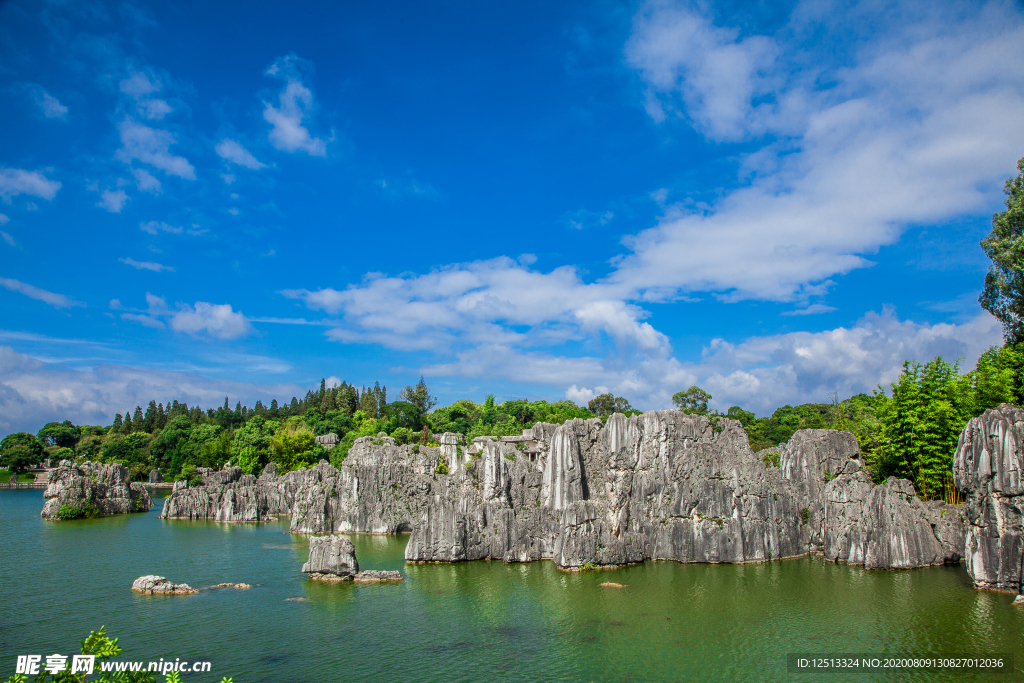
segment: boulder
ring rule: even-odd
[[[172,595],[187,595],[197,593],[199,589],[194,589],[186,584],[175,584],[167,580],[165,577],[152,575],[141,576],[132,583],[132,590],[140,593],[149,594]]]
[[[116,463],[103,464],[87,462],[77,466],[66,460],[62,460],[57,468],[50,470],[44,498],[48,499],[40,515],[47,520],[56,520],[149,511],[152,501],[144,485],[138,482],[130,482],[128,468]]]
[[[965,495],[964,513],[967,521],[964,556],[966,569],[977,586],[1017,592],[1024,590],[1024,490],[1024,454],[1021,447],[1024,442],[1024,410],[1004,403],[969,421],[960,436],[954,458],[953,470],[955,484]]]
[[[153,484],[157,483],[161,483],[164,481],[162,476],[158,469],[153,469],[149,472],[148,479],[149,483]]]
[[[310,574],[310,578],[336,577],[338,579],[348,579],[359,572],[359,568],[352,542],[343,536],[333,535],[329,536],[315,536],[310,538],[309,549],[309,558],[300,571]]]

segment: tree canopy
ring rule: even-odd
[[[989,235],[981,241],[981,245],[992,264],[985,278],[984,288],[979,298],[980,304],[1002,322],[1005,342],[1014,345],[1024,340],[1024,157],[1017,163],[1018,175],[1006,181],[1004,191],[1006,195],[1005,210],[993,214],[992,229]]]

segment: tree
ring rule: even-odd
[[[606,393],[598,396],[591,400],[588,404],[589,410],[595,415],[599,417],[605,417],[617,412],[622,413],[633,410],[629,403],[625,398],[617,397],[610,393]]]
[[[407,402],[412,404],[418,408],[421,414],[426,414],[438,404],[436,398],[430,395],[426,384],[422,375],[415,387],[407,386],[400,392],[399,400]]]
[[[685,391],[678,392],[672,396],[672,400],[677,409],[685,413],[690,414],[705,415],[709,413],[708,403],[713,397],[698,386],[692,386]]]
[[[51,446],[56,446],[64,448],[73,448],[80,437],[81,433],[80,429],[72,424],[68,419],[60,423],[56,422],[47,423],[37,434],[38,439]]]
[[[41,461],[44,455],[43,445],[34,435],[24,432],[19,432],[6,436],[0,443],[0,464],[17,474],[26,470],[32,465]]]
[[[992,264],[985,278],[983,291],[979,298],[979,303],[1002,323],[1004,339],[1009,345],[1024,341],[1024,157],[1017,162],[1018,175],[1006,181],[1004,188],[1006,209],[993,215],[991,233],[981,241],[981,245]]]

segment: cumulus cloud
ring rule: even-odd
[[[34,299],[42,301],[57,308],[66,308],[76,306],[82,306],[84,305],[64,295],[47,291],[15,279],[0,277],[0,286],[12,291],[20,293]]]
[[[657,121],[682,118],[713,141],[755,140],[759,149],[740,157],[744,184],[706,208],[684,204],[669,206],[656,226],[624,241],[633,252],[620,260],[613,278],[645,292],[650,300],[681,290],[713,291],[732,299],[799,300],[827,288],[827,277],[871,265],[866,255],[896,240],[907,225],[938,222],[987,209],[1024,144],[1024,129],[1014,123],[1024,108],[1024,62],[1016,58],[1024,38],[1024,19],[1011,4],[910,3],[893,6],[882,15],[867,6],[844,10],[845,21],[833,24],[803,5],[778,35],[744,37],[736,27],[718,26],[700,10],[688,5],[652,4],[638,14],[626,54],[647,85],[649,110]]]
[[[266,165],[260,162],[242,145],[238,142],[234,140],[226,138],[216,145],[215,150],[219,156],[232,163],[254,170],[258,170],[266,167]]]
[[[173,272],[175,268],[158,263],[145,261],[140,262],[128,257],[118,259],[120,262],[137,269],[148,270],[155,272],[161,272],[166,271]]]
[[[119,189],[117,190],[104,190],[101,194],[101,200],[95,205],[113,213],[120,213],[129,199],[128,194],[123,190]]]
[[[272,127],[267,139],[278,149],[290,152],[302,151],[314,156],[326,156],[326,141],[311,135],[308,129],[303,125],[305,120],[310,117],[315,107],[313,93],[303,82],[301,71],[310,69],[309,63],[292,54],[278,59],[265,71],[266,75],[281,79],[286,83],[278,96],[278,106],[264,100],[264,118]]]
[[[176,143],[176,137],[168,131],[150,127],[127,117],[119,126],[119,130],[122,147],[116,152],[116,157],[128,165],[135,160],[151,165],[167,174],[190,180],[196,179],[194,167],[184,157],[175,155],[170,152],[170,146]]]
[[[139,405],[144,407],[149,400],[171,398],[202,407],[215,407],[223,404],[225,395],[251,405],[258,398],[267,404],[274,398],[286,402],[291,396],[304,395],[306,388],[291,384],[263,385],[209,378],[192,373],[110,364],[102,364],[88,370],[77,370],[61,364],[50,364],[20,353],[7,346],[0,346],[0,436],[19,431],[36,432],[45,422],[69,419],[76,424],[111,425],[115,413],[123,413]]]
[[[197,302],[193,305],[179,303],[176,310],[169,308],[165,299],[147,292],[146,299],[148,308],[144,311],[133,311],[120,314],[123,319],[135,321],[146,326],[157,328],[169,327],[176,331],[198,336],[202,335],[225,340],[235,339],[250,334],[253,330],[251,323],[240,311],[235,312],[230,304],[213,304],[206,302]]]
[[[33,196],[48,200],[52,200],[61,186],[60,182],[50,180],[37,171],[27,171],[20,169],[4,168],[0,167],[0,196],[6,203],[10,204],[13,197],[22,194]]]

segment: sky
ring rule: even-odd
[[[610,391],[642,410],[669,408],[674,393],[699,384],[721,411],[735,404],[764,416],[777,407],[869,392],[896,379],[905,360],[961,359],[965,369],[1002,336],[999,324],[976,303],[988,264],[980,246],[1024,148],[1024,6],[1018,2],[722,2],[155,3],[6,0],[0,14],[0,436],[58,420],[101,425],[151,399],[202,405],[291,399],[327,381],[387,385],[390,398],[422,376],[443,405],[462,398],[587,400]]]

